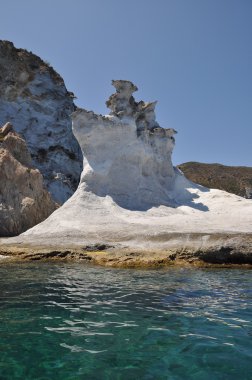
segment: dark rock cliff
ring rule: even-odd
[[[16,49],[11,41],[0,41],[0,126],[8,121],[12,123],[16,131],[24,137],[31,153],[33,163],[43,174],[45,185],[56,201],[62,203],[70,197],[77,187],[82,167],[82,157],[80,149],[71,129],[71,113],[76,109],[73,100],[73,94],[67,91],[63,80],[60,76],[52,67],[37,56],[23,49]]]

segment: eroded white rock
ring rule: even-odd
[[[79,109],[73,113],[73,131],[81,147],[84,158],[84,167],[79,186],[76,192],[61,208],[57,210],[45,221],[28,231],[12,242],[44,244],[46,236],[48,244],[67,246],[107,243],[117,246],[144,249],[168,249],[177,246],[184,249],[190,247],[190,233],[200,233],[199,239],[193,237],[193,244],[199,248],[204,247],[210,235],[214,236],[213,248],[223,246],[223,234],[240,232],[247,233],[251,232],[252,220],[252,202],[224,191],[208,189],[193,183],[186,179],[178,169],[173,168],[171,156],[174,145],[174,129],[162,129],[155,120],[155,103],[136,102],[131,94],[137,89],[130,81],[112,81],[117,91],[110,98],[107,103],[111,110],[110,114],[106,116],[97,115],[90,111]],[[173,240],[169,240],[169,234],[173,234]],[[222,232],[222,242],[218,237]]]
[[[84,155],[84,168],[80,179],[86,190],[103,197],[109,195],[120,206],[133,210],[142,210],[162,204],[168,206],[172,204],[168,191],[173,187],[175,174],[171,159],[174,143],[174,130],[161,128],[156,121],[154,111],[156,102],[146,103],[142,101],[137,103],[132,96],[132,92],[138,90],[130,81],[112,81],[117,91],[108,99],[107,104],[111,109],[111,114],[107,116],[97,115],[91,112],[80,109],[73,113],[73,132],[78,140]]]

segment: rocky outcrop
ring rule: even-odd
[[[214,188],[222,190],[241,196],[245,198],[252,199],[252,167],[240,167],[226,166],[219,164],[211,164],[195,162],[188,162],[178,165],[178,167],[184,174],[188,179],[194,182],[210,188]]]
[[[178,169],[173,167],[171,157],[174,144],[174,129],[167,130],[159,126],[155,119],[154,103],[136,102],[131,94],[137,89],[130,81],[113,81],[116,91],[107,102],[112,112],[106,116],[97,115],[91,111],[77,109],[73,114],[73,131],[81,147],[84,157],[84,166],[79,187],[72,197],[46,220],[18,237],[9,239],[2,246],[2,255],[13,247],[19,246],[19,254],[26,247],[33,250],[32,259],[60,257],[65,259],[78,257],[107,265],[118,262],[147,264],[151,262],[150,257],[155,254],[157,264],[186,261],[193,262],[195,257],[199,261],[218,263],[252,263],[252,201],[223,191],[207,188],[189,181]],[[105,247],[102,254],[93,251],[100,251],[99,247]]]
[[[23,135],[31,153],[33,165],[40,170],[44,178],[44,183],[56,202],[62,203],[70,197],[77,187],[82,166],[82,156],[78,144],[71,131],[71,114],[75,109],[73,101],[73,94],[67,91],[63,80],[54,70],[51,66],[32,53],[22,49],[16,49],[10,41],[0,41],[0,126],[8,121],[12,123],[16,131]]]
[[[84,160],[84,169],[80,180],[86,190],[102,197],[109,195],[120,206],[133,210],[144,210],[157,205],[171,205],[171,200],[167,194],[167,190],[171,188],[175,178],[175,172],[171,160],[171,156],[175,141],[173,135],[177,132],[173,129],[165,129],[160,127],[156,120],[154,111],[156,102],[148,103],[141,101],[137,103],[131,94],[138,89],[130,81],[112,81],[117,92],[111,96],[107,103],[112,112],[106,117],[85,110],[79,109],[73,113],[73,127],[74,133],[78,140],[85,155]]]
[[[14,132],[10,123],[7,123],[4,127],[0,128],[0,236],[11,236],[19,234],[39,223],[48,217],[57,207],[56,203],[52,200],[50,194],[43,187],[43,178],[38,169],[34,169],[32,165],[32,160],[25,142],[18,134]]]

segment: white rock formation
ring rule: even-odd
[[[38,168],[43,175],[45,183],[49,191],[57,202],[62,203],[70,197],[77,187],[81,170],[82,155],[77,142],[72,134],[70,114],[74,111],[73,94],[67,91],[63,80],[50,66],[35,55],[22,49],[16,49],[10,41],[0,41],[0,126],[10,121],[17,132],[23,135],[31,153],[34,166]]]
[[[154,108],[156,103],[135,102],[132,93],[137,88],[129,81],[112,81],[117,91],[107,102],[112,111],[109,117],[99,116],[84,110],[77,110],[73,115],[73,127],[74,133],[84,153],[84,168],[80,179],[86,191],[91,192],[101,197],[108,195],[120,206],[132,210],[145,210],[154,206],[173,204],[168,192],[172,187],[175,175],[171,160],[171,156],[174,144],[173,134],[177,133],[172,129],[162,129],[155,120]]]
[[[178,169],[172,167],[171,156],[174,145],[174,129],[162,129],[155,120],[155,103],[136,102],[131,94],[137,89],[130,81],[112,81],[117,91],[110,98],[107,103],[111,110],[110,116],[102,116],[80,109],[73,113],[73,131],[81,147],[84,158],[84,167],[78,189],[68,201],[45,221],[23,234],[13,242],[45,244],[45,236],[48,245],[53,244],[69,246],[105,243],[123,247],[133,247],[137,249],[167,249],[176,244],[188,248],[190,232],[203,234],[196,242],[199,248],[208,239],[209,235],[241,232],[247,233],[252,231],[252,202],[224,191],[208,189],[188,181]],[[177,234],[175,240],[170,241],[169,234]]]

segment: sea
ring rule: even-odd
[[[0,380],[64,380],[95,379],[99,380],[164,379],[223,380],[228,379],[241,380],[252,379],[252,271],[248,269],[208,269],[171,267],[157,270],[115,269],[88,265],[80,263],[42,262],[11,264],[0,262]]]

